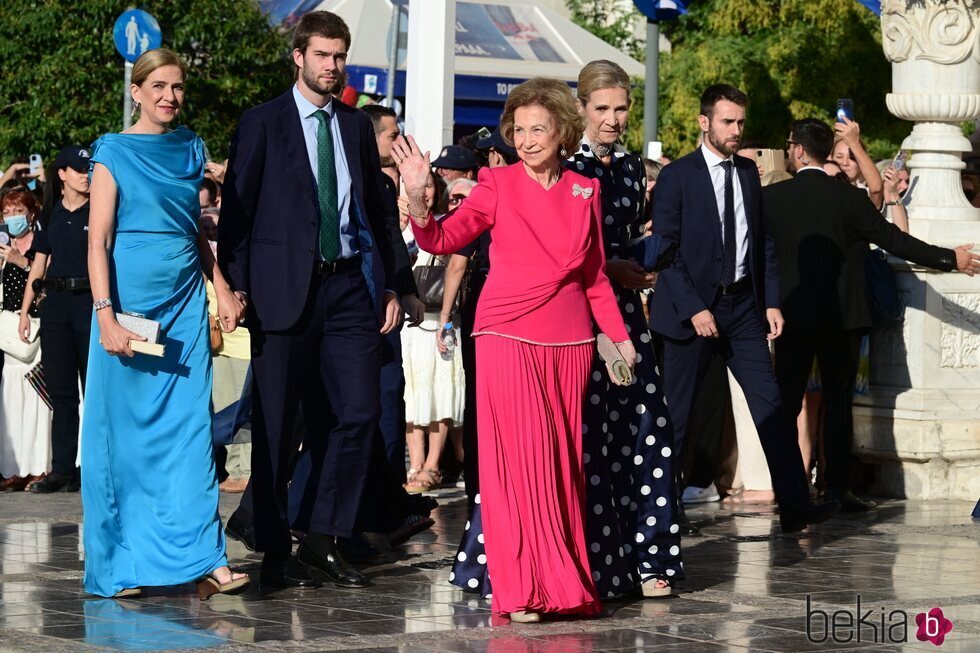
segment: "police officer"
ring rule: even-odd
[[[21,316],[21,335],[31,328],[25,317],[30,304],[38,294],[43,293],[44,299],[40,309],[41,361],[53,411],[52,436],[52,472],[30,487],[33,493],[47,493],[59,491],[77,492],[81,483],[76,465],[79,430],[79,378],[84,383],[87,364],[92,315],[92,301],[87,266],[89,203],[89,152],[82,146],[69,146],[60,151],[53,164],[49,183],[52,187],[46,207],[50,211],[46,228],[36,234],[34,242],[36,255],[25,293]]]

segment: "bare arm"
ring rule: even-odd
[[[905,206],[901,202],[901,198],[898,189],[900,178],[898,173],[893,166],[888,166],[883,173],[883,186],[886,215],[891,221],[894,224],[905,233],[909,233],[909,224],[907,212]]]
[[[233,292],[223,275],[211,250],[210,244],[202,232],[198,232],[196,239],[203,272],[207,279],[213,283],[217,300],[217,311],[219,328],[228,333],[233,332],[244,315],[245,305],[245,295]]]
[[[111,298],[108,253],[112,247],[118,191],[115,181],[107,168],[100,163],[96,163],[92,173],[90,188],[89,242],[88,249],[88,270],[93,299],[98,300]],[[132,333],[120,326],[116,320],[114,311],[116,307],[110,306],[96,311],[102,346],[111,355],[134,356],[129,343],[132,339],[145,340],[145,338]]]
[[[841,137],[851,150],[860,172],[865,181],[870,198],[876,208],[881,209],[884,199],[882,178],[874,162],[862,146],[860,138],[860,128],[858,123],[845,117],[843,123],[836,123],[834,127],[836,133]]]
[[[29,342],[31,337],[29,315],[30,308],[35,298],[35,294],[33,287],[34,281],[44,277],[49,263],[49,258],[47,254],[36,253],[27,281],[21,308],[18,334],[23,342]]]
[[[439,319],[439,327],[436,333],[437,347],[441,353],[446,349],[442,341],[444,323],[451,321],[454,304],[463,280],[469,260],[465,255],[452,254],[447,264],[444,280],[444,288],[443,301]]]

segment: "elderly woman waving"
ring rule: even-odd
[[[583,518],[582,407],[595,345],[591,318],[618,347],[606,348],[606,357],[632,365],[635,354],[605,271],[600,224],[599,183],[562,167],[561,159],[579,143],[584,128],[569,87],[556,79],[534,78],[514,88],[507,101],[500,126],[505,139],[514,143],[521,161],[513,165],[482,171],[467,201],[437,222],[424,204],[424,187],[430,163],[411,138],[398,140],[393,152],[407,191],[416,239],[422,249],[440,255],[456,251],[487,229],[492,231],[491,269],[478,303],[473,335],[476,343],[479,458],[483,520],[488,571],[493,583],[493,611],[519,621],[538,621],[543,613],[594,615],[600,607],[587,557]]]

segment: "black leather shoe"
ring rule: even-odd
[[[72,476],[68,475],[64,475],[52,472],[39,481],[30,486],[30,491],[34,493],[45,494],[59,492],[70,492],[69,486],[72,482]]]
[[[839,501],[829,501],[821,504],[808,504],[797,507],[780,508],[780,525],[783,533],[790,533],[800,531],[808,525],[823,522],[834,516],[842,508]]]
[[[238,511],[235,511],[228,520],[225,527],[225,535],[240,542],[250,551],[256,551],[256,538],[254,525],[240,515]]]
[[[702,536],[701,531],[692,523],[684,512],[679,512],[678,517],[679,534],[683,537],[698,537]]]
[[[848,513],[853,513],[868,512],[878,507],[875,502],[860,498],[850,491],[846,491],[839,499],[841,506],[841,512]]]
[[[310,533],[306,537],[297,550],[296,559],[300,562],[322,573],[337,586],[348,588],[363,588],[371,586],[371,582],[344,559],[334,537]]]
[[[263,589],[285,589],[289,588],[304,589],[314,589],[320,587],[321,583],[301,564],[291,556],[284,557],[267,555],[263,557],[260,572],[260,584]]]

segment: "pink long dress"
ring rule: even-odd
[[[481,170],[478,184],[464,203],[439,222],[431,219],[425,228],[414,227],[420,248],[436,254],[452,254],[487,229],[492,229],[490,274],[479,298],[473,333],[476,343],[479,471],[487,565],[493,588],[492,609],[498,615],[518,611],[591,615],[601,608],[589,568],[584,530],[584,480],[582,454],[582,404],[595,347],[591,318],[616,342],[629,339],[604,268],[600,221],[599,183],[569,170],[547,191],[528,175],[522,162],[508,167]]]

